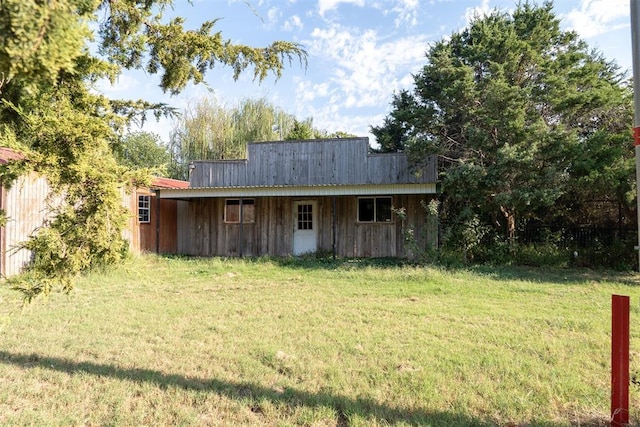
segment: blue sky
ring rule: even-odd
[[[170,96],[157,88],[159,78],[140,72],[126,72],[113,87],[104,81],[98,89],[112,98],[140,98],[154,102],[165,102],[181,110],[203,97],[215,97],[221,104],[232,106],[247,98],[263,98],[302,120],[312,116],[314,126],[331,132],[344,131],[374,139],[369,130],[371,125],[380,125],[388,112],[393,93],[412,86],[412,75],[426,63],[425,53],[431,44],[465,27],[474,13],[484,13],[495,9],[510,10],[515,7],[516,1],[498,0],[459,1],[455,0],[228,0],[175,0],[174,13],[185,17],[187,25],[195,27],[205,20],[219,19],[214,29],[233,42],[262,47],[276,40],[289,40],[302,44],[309,54],[306,68],[295,62],[286,68],[281,79],[268,78],[261,83],[252,80],[251,70],[234,82],[230,69],[221,67],[210,71],[206,79],[207,85],[190,86],[178,96]],[[584,40],[631,74],[631,56],[629,0],[583,0],[579,1],[555,1],[555,8],[564,28],[576,30]],[[152,119],[145,124],[144,130],[156,133],[166,142],[174,125],[171,120],[156,121]]]

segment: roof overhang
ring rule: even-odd
[[[180,199],[184,200],[202,198],[263,197],[303,197],[326,196],[353,196],[384,195],[433,194],[437,193],[437,183],[417,183],[416,184],[348,185],[280,186],[223,187],[211,188],[165,189],[159,190],[159,197],[166,199]]]

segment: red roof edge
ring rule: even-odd
[[[160,189],[182,189],[189,188],[190,185],[188,181],[178,180],[169,178],[159,177],[155,177],[151,183],[151,188]]]
[[[0,164],[6,164],[12,161],[17,161],[27,159],[25,155],[12,149],[4,147],[0,147]]]

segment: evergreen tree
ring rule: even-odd
[[[455,224],[474,224],[480,219],[478,230],[489,227],[513,242],[517,221],[564,210],[557,203],[572,194],[590,198],[597,191],[627,198],[632,187],[632,150],[628,149],[631,103],[628,84],[616,65],[589,48],[573,31],[562,31],[551,2],[538,6],[526,2],[518,5],[512,14],[495,11],[486,16],[476,16],[467,28],[435,43],[427,53],[427,63],[414,79],[414,93],[402,92],[393,98],[392,111],[381,127],[371,128],[385,150],[408,149],[413,162],[418,163],[431,154],[438,154],[442,171],[443,215]]]
[[[117,161],[130,169],[141,169],[150,171],[153,175],[162,175],[166,174],[171,160],[171,156],[167,147],[163,145],[158,135],[152,133],[139,131],[126,134],[115,148],[115,153]]]
[[[286,135],[285,140],[300,140],[313,139],[315,133],[312,125],[312,121],[313,120],[309,119],[305,121],[301,121],[295,120],[291,129]]]
[[[0,144],[20,149],[29,155],[28,167],[45,176],[56,192],[65,196],[66,203],[55,211],[50,223],[24,245],[35,253],[27,274],[11,280],[15,287],[23,291],[27,300],[48,292],[57,284],[69,291],[74,276],[93,267],[112,264],[123,257],[126,245],[120,236],[127,216],[121,205],[120,188],[141,178],[117,163],[113,153],[118,141],[117,132],[123,129],[128,121],[151,112],[157,115],[170,114],[173,110],[165,105],[148,103],[144,101],[110,100],[90,89],[101,78],[115,80],[124,69],[143,69],[149,74],[160,74],[162,90],[173,94],[178,93],[189,83],[202,83],[207,71],[217,65],[230,66],[236,78],[248,68],[252,68],[254,77],[261,82],[270,72],[279,77],[286,64],[294,59],[306,61],[306,53],[299,44],[281,41],[259,48],[237,44],[223,38],[220,32],[214,32],[215,21],[204,22],[198,29],[185,29],[183,17],[165,20],[162,13],[172,6],[172,0],[60,0],[43,2],[38,0],[3,0],[0,5]],[[94,39],[98,47],[97,54],[89,46]]]

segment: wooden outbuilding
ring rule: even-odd
[[[135,225],[138,235],[138,242],[136,246],[142,252],[151,252],[165,254],[177,254],[177,243],[178,205],[186,203],[182,201],[169,199],[160,199],[157,195],[160,190],[177,189],[184,189],[189,188],[189,182],[161,177],[153,178],[150,188],[138,188],[135,193],[136,198],[135,203],[137,214]]]
[[[0,207],[6,220],[4,225],[0,229],[0,274],[4,277],[14,275],[20,272],[25,264],[31,260],[31,252],[25,249],[20,248],[20,243],[26,241],[31,234],[45,223],[50,214],[50,203],[56,203],[48,198],[51,191],[46,179],[33,172],[15,179],[10,185],[0,187]],[[0,164],[4,165],[13,162],[27,161],[23,154],[8,148],[0,147]]]
[[[411,170],[405,153],[382,154],[371,153],[367,137],[317,140],[248,143],[246,159],[192,162],[189,182],[160,178],[155,179],[150,188],[139,188],[132,192],[122,191],[122,203],[132,213],[123,234],[133,252],[174,253],[203,256],[285,256],[316,252],[331,253],[340,257],[411,257],[415,242],[423,248],[437,244],[437,222],[427,215],[424,205],[436,195],[436,159],[430,159],[420,169]],[[51,190],[45,178],[32,173],[16,179],[11,186],[0,188],[0,207],[8,220],[0,229],[0,274],[5,277],[19,273],[31,259],[31,253],[19,245],[45,224],[59,200],[51,196]],[[0,148],[0,164],[26,160],[22,154],[9,149]],[[411,245],[405,239],[409,233],[414,237]],[[403,220],[394,212],[403,209]]]
[[[0,187],[0,207],[6,219],[5,224],[0,227],[0,276],[7,277],[20,273],[31,260],[32,256],[31,251],[20,247],[32,234],[45,225],[62,201],[61,196],[54,196],[46,178],[35,173],[31,172],[16,179],[8,185]],[[175,200],[160,200],[155,197],[157,189],[165,189],[188,188],[189,182],[155,177],[150,188],[138,188],[131,192],[121,188],[122,203],[130,212],[128,223],[122,232],[122,237],[129,242],[129,249],[135,253],[147,251],[165,253],[177,253],[177,207],[180,202]],[[0,147],[0,165],[13,162],[28,161],[23,154],[12,149]],[[160,217],[164,218],[162,224],[158,221]]]
[[[157,189],[156,193],[159,200],[177,200],[177,253],[202,256],[286,256],[314,252],[332,253],[340,257],[412,257],[411,248],[404,237],[410,232],[419,246],[437,245],[437,223],[429,218],[424,206],[437,192],[436,178],[437,168],[435,156],[419,169],[410,169],[406,153],[371,154],[368,138],[344,138],[295,141],[248,143],[246,159],[193,162],[190,166],[190,188]],[[403,208],[405,219],[401,220],[394,212]]]

